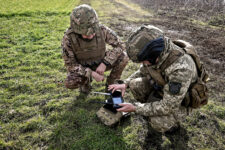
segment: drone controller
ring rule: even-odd
[[[106,100],[106,103],[103,107],[107,109],[111,110],[111,111],[116,113],[117,111],[115,110],[122,107],[118,104],[120,104],[124,102],[124,101],[122,97],[122,95],[120,91],[113,91],[115,92],[111,93],[111,97],[110,98]]]

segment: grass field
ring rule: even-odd
[[[143,20],[142,16],[151,15],[134,4],[130,4],[124,0],[120,1],[90,0],[81,1],[77,0],[10,0],[0,0],[1,5],[0,8],[0,149],[53,149],[96,150],[130,150],[135,149],[135,144],[128,141],[133,135],[123,136],[123,133],[129,131],[129,123],[125,122],[115,128],[109,128],[103,125],[97,118],[95,113],[101,105],[88,103],[93,100],[104,101],[104,96],[90,96],[86,99],[82,101],[77,101],[76,98],[78,91],[72,91],[65,88],[63,83],[66,76],[66,72],[63,61],[61,57],[61,40],[66,29],[69,25],[69,16],[73,8],[79,4],[84,3],[90,4],[95,8],[99,15],[100,21],[108,25],[112,18],[112,14],[119,17],[120,20],[114,20],[123,22],[125,18],[121,15],[128,11],[137,13],[128,13],[125,21],[133,22]],[[188,144],[194,144],[196,148],[211,149],[212,147],[208,142],[211,138],[215,141],[218,148],[222,148],[224,144],[221,134],[225,132],[225,121],[224,123],[225,109],[223,106],[218,106],[211,102],[208,106],[203,108],[204,117],[209,119],[210,115],[214,115],[215,119],[211,118],[210,123],[216,121],[219,130],[215,132],[207,130],[210,126],[205,129],[201,129],[201,122],[194,124],[200,129],[189,126],[196,122],[196,117],[202,117],[202,113],[196,113],[194,118],[190,118],[182,125],[190,132],[199,133],[200,138],[193,136]],[[127,71],[123,74],[123,78],[127,77],[131,72],[137,68],[137,65],[129,64]],[[99,83],[93,82],[93,88],[97,91],[104,91],[104,83]],[[120,3],[128,6],[126,7],[117,7]],[[204,135],[207,135],[208,139],[204,139]],[[141,14],[137,18],[137,14]]]
[[[0,149],[39,149],[43,148],[58,149],[118,149],[127,149],[118,130],[107,128],[97,121],[95,114],[100,105],[91,105],[86,101],[75,101],[76,91],[67,90],[63,85],[64,78],[66,77],[66,73],[61,55],[61,40],[65,30],[69,25],[69,15],[72,9],[81,2],[77,0],[55,0],[51,1],[43,0],[39,1],[23,0],[13,0],[11,1],[1,0],[0,15],[0,96]],[[104,83],[93,83],[97,90],[102,90]],[[96,96],[94,99],[102,100],[105,98]],[[98,2],[91,1],[98,7]],[[108,1],[108,5],[112,4]]]

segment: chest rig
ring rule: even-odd
[[[174,50],[169,53],[168,57],[163,63],[160,67],[159,69],[155,70],[151,68],[147,67],[148,72],[156,83],[157,85],[161,86],[161,89],[163,88],[166,83],[163,73],[165,69],[171,65],[174,62],[186,53],[187,54],[191,56],[194,61],[195,62],[198,74],[198,78],[196,82],[191,84],[185,97],[183,101],[182,100],[182,105],[186,107],[198,108],[203,106],[207,104],[208,102],[208,89],[206,83],[209,80],[208,75],[206,71],[204,66],[200,60],[199,56],[198,56],[196,51],[193,46],[188,43],[188,42],[181,40],[175,40],[177,41],[173,41],[173,43],[183,49],[181,50],[183,51]],[[158,92],[160,96],[163,96],[163,94],[161,90],[160,90]]]
[[[68,35],[71,37],[72,41],[71,46],[72,44],[73,51],[77,60],[81,65],[91,67],[91,66],[99,64],[105,56],[106,46],[103,34],[100,30],[100,29],[95,32],[95,35],[93,39],[89,41],[87,41],[81,38],[81,35],[79,35],[73,32],[72,32]]]

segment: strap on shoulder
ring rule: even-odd
[[[185,54],[177,50],[172,50],[169,54],[165,61],[163,63],[160,67],[160,70],[163,71],[173,63],[179,58]]]
[[[147,68],[148,71],[150,75],[156,83],[162,86],[163,86],[167,83],[166,82],[163,77],[162,75],[162,71],[163,71],[168,67],[180,57],[184,55],[185,54],[177,50],[174,50],[170,52],[168,57],[167,58],[160,67],[159,69],[155,70],[151,68]]]

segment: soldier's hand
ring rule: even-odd
[[[106,69],[106,65],[103,63],[102,63],[97,67],[96,72],[101,75],[104,75],[104,73]]]
[[[119,112],[133,112],[137,109],[136,108],[133,104],[129,103],[122,103],[118,105],[122,106],[123,107],[116,110]]]
[[[97,82],[104,81],[104,76],[99,74],[96,72],[92,71],[92,75],[91,73],[92,76]]]
[[[112,93],[117,90],[120,90],[122,94],[122,96],[124,96],[126,88],[126,85],[124,84],[113,84],[108,86],[108,90],[111,91],[112,89]]]

